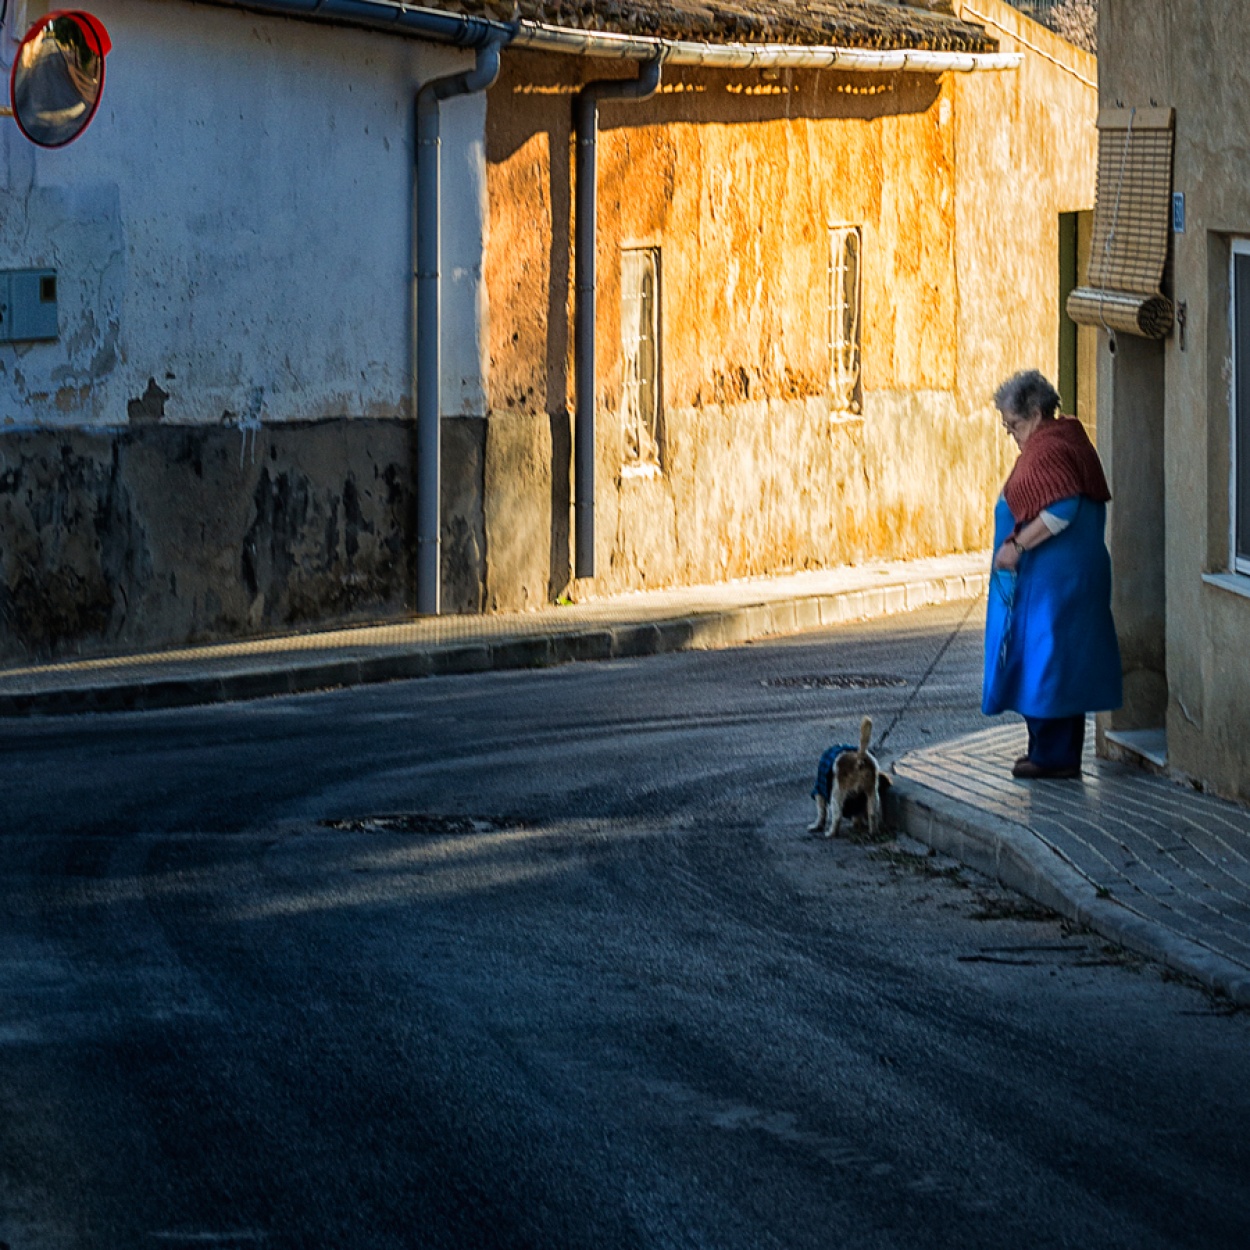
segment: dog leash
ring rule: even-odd
[[[907,713],[918,695],[970,617],[973,609],[985,596],[980,595],[970,601],[964,614],[944,642],[923,674],[886,728],[878,738],[872,750],[873,755],[877,755],[892,731]]]

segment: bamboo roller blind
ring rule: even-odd
[[[1171,302],[1160,292],[1169,246],[1174,113],[1171,108],[1104,109],[1098,117],[1099,143],[1096,202],[1087,283],[1070,293],[1066,310],[1073,321],[1159,339],[1170,333],[1173,317]]]

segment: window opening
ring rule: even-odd
[[[659,248],[625,249],[622,254],[621,318],[623,359],[623,396],[624,462],[626,468],[656,471],[662,470],[663,434],[660,395],[660,266]]]
[[[1078,285],[1078,213],[1060,213],[1059,218],[1059,272],[1058,276],[1059,334],[1059,365],[1057,382],[1063,411],[1075,415],[1077,411],[1077,377],[1078,327],[1068,314],[1066,308],[1068,296]]]
[[[862,396],[860,380],[861,261],[861,234],[858,226],[835,227],[831,232],[830,265],[831,310],[830,323],[830,352],[831,364],[830,387],[835,409],[858,414],[861,410]]]
[[[1234,375],[1232,395],[1233,401],[1231,440],[1231,564],[1235,572],[1250,575],[1250,240],[1234,240],[1232,246],[1230,285],[1232,306],[1230,315],[1232,331]]]

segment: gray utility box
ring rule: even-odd
[[[37,270],[0,270],[0,342],[55,340],[58,336],[57,278],[55,269]]]

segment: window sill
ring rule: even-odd
[[[1250,599],[1250,576],[1230,573],[1220,573],[1218,574],[1203,574],[1202,579],[1204,583],[1224,590],[1244,598]]]

